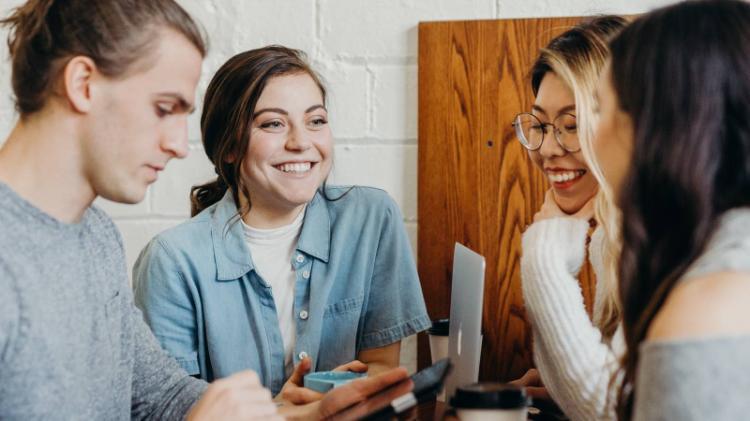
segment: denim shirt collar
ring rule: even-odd
[[[255,268],[247,245],[245,241],[242,225],[238,219],[237,210],[231,190],[228,190],[220,201],[218,202],[211,218],[211,231],[218,281],[232,281],[238,279]],[[297,250],[327,263],[329,258],[330,244],[330,220],[327,203],[318,190],[312,200],[307,206],[302,229],[297,246]]]

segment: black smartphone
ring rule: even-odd
[[[365,401],[344,410],[330,418],[337,421],[360,420],[387,420],[412,408],[421,403],[435,399],[442,388],[445,379],[452,367],[449,359],[445,358],[411,376],[410,380],[413,384],[412,390],[403,392],[405,381],[390,387],[372,396]]]

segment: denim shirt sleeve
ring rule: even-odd
[[[133,275],[133,283],[136,305],[143,311],[144,318],[163,348],[191,375],[199,375],[196,311],[192,291],[181,270],[175,263],[175,259],[167,246],[157,237],[151,241],[141,253],[134,266]]]
[[[386,207],[374,264],[373,274],[365,311],[362,334],[359,349],[365,349],[386,346],[430,327],[430,320],[427,314],[415,263],[400,211],[391,198],[387,196]]]

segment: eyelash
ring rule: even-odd
[[[266,129],[270,129],[268,128],[274,129],[279,128],[283,126],[283,123],[279,121],[275,120],[273,121],[265,122],[261,124],[260,125],[261,128]]]
[[[156,104],[155,109],[156,107],[156,114],[161,118],[171,115],[174,113],[174,108],[170,106],[165,106],[162,104]]]
[[[260,124],[259,127],[263,129],[277,129],[282,127],[285,125],[281,121],[275,120],[270,121],[266,122]],[[316,117],[308,123],[317,127],[325,125],[328,123],[327,119],[320,117]]]

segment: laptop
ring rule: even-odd
[[[452,371],[446,379],[446,402],[449,402],[457,387],[477,382],[479,371],[482,339],[481,334],[485,265],[485,257],[456,242],[454,251],[449,332],[449,357],[454,366]]]

